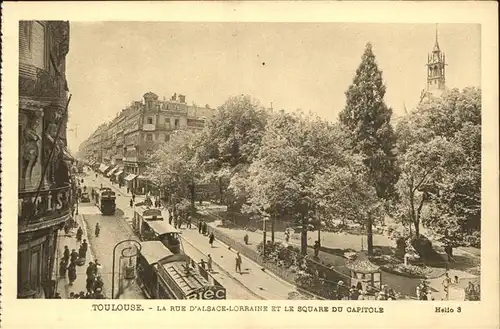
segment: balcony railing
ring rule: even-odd
[[[24,192],[19,192],[18,197],[18,223],[20,231],[29,231],[48,226],[56,225],[65,220],[67,215],[69,215],[72,202],[72,195],[71,186],[66,186],[47,190],[43,190],[39,192],[37,200],[35,200],[36,195],[36,191]]]
[[[155,124],[143,124],[142,130],[145,131],[155,131],[156,127]]]

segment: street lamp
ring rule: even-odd
[[[267,217],[263,217],[263,260],[265,263],[266,259],[266,237],[267,229],[266,225]]]
[[[111,295],[111,299],[114,299],[114,290],[115,268],[115,255],[117,247],[122,244],[129,242],[135,245],[135,253],[126,256],[124,251],[131,250],[134,248],[132,246],[122,249],[121,254],[120,260],[124,258],[131,258],[136,256],[140,253],[142,246],[138,241],[131,239],[127,239],[119,242],[114,246],[113,251],[112,273],[112,282]]]

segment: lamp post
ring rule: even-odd
[[[124,258],[131,258],[137,256],[140,252],[142,247],[140,243],[140,242],[137,241],[132,239],[127,239],[119,242],[114,246],[113,250],[112,275],[112,282],[111,295],[111,299],[115,299],[114,292],[115,268],[115,259],[116,259],[115,255],[117,247],[120,245],[128,242],[133,244],[135,247],[135,253],[131,254],[127,256],[125,255],[125,251],[134,249],[132,246],[122,249],[121,254],[120,260]]]
[[[266,226],[267,217],[263,217],[263,260],[265,263],[266,259],[266,239],[267,231]]]

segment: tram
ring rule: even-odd
[[[223,285],[213,278],[213,276],[188,256],[184,254],[175,254],[171,251],[160,241],[147,241],[141,243],[141,250],[137,257],[136,267],[138,284],[149,299],[190,299],[213,300],[222,300],[226,299],[226,290]]]
[[[162,216],[161,209],[144,206],[140,206],[135,208],[132,224],[134,232],[137,234],[142,241],[161,241],[173,254],[181,254],[181,244],[179,236],[180,232],[167,222]]]
[[[100,210],[103,215],[114,215],[116,210],[116,195],[114,191],[107,187],[103,187],[98,190],[94,193],[95,197],[95,201],[97,206]]]

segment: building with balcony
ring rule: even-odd
[[[171,134],[180,129],[186,129],[194,131],[203,129],[206,120],[213,116],[214,110],[207,105],[203,107],[186,104],[186,96],[174,94],[169,100],[160,100],[158,95],[148,91],[141,101],[134,101],[126,108],[121,111],[107,126],[106,131],[94,132],[88,140],[81,144],[80,148],[81,154],[96,154],[98,149],[102,150],[102,157],[93,157],[113,169],[107,173],[111,179],[115,174],[118,181],[126,185],[136,193],[143,193],[146,189],[148,184],[141,176],[147,168],[150,155],[163,143],[168,141]],[[98,135],[102,137],[99,139],[94,137]]]
[[[55,291],[55,256],[57,251],[58,233],[70,216],[73,200],[74,187],[70,174],[71,158],[66,149],[67,143],[66,138],[68,90],[65,72],[65,62],[69,49],[69,23],[62,21],[20,21],[19,26],[19,109],[18,138],[19,142],[18,167],[18,275],[17,298],[52,298]]]

